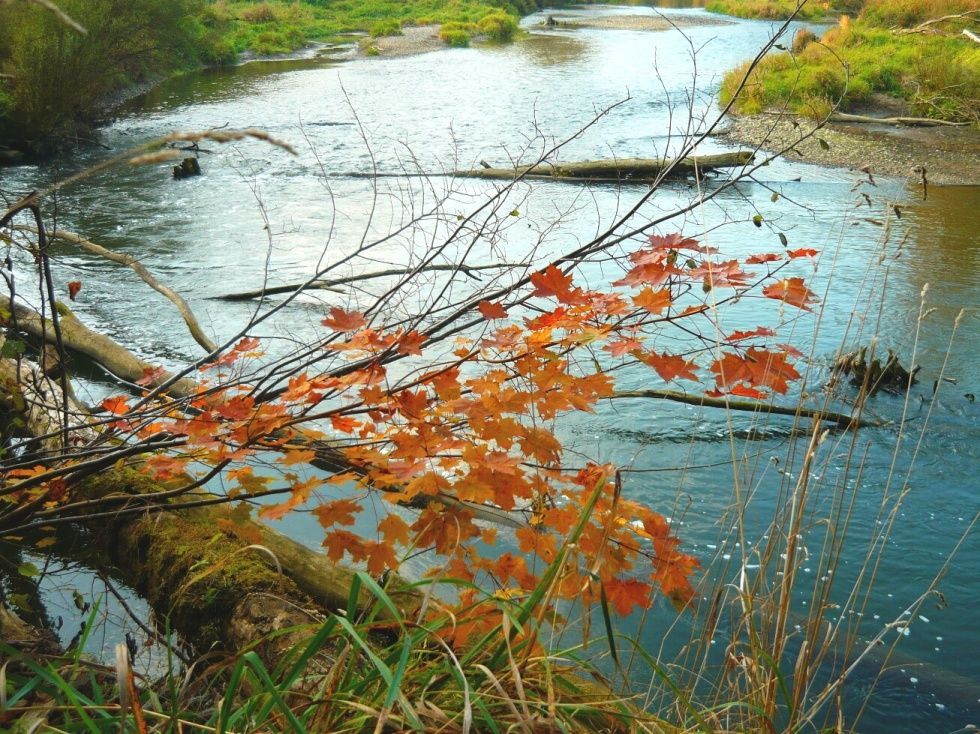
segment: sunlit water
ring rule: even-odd
[[[160,278],[180,290],[217,338],[231,337],[256,307],[213,300],[216,295],[260,286],[266,267],[271,284],[306,278],[322,256],[335,259],[361,238],[372,201],[372,183],[343,173],[421,169],[429,172],[469,167],[481,159],[502,164],[524,149],[531,158],[552,142],[574,135],[597,111],[626,100],[562,150],[562,159],[655,155],[673,150],[688,127],[688,103],[697,117],[713,112],[720,74],[752,54],[774,31],[770,23],[740,21],[677,32],[582,30],[530,36],[510,46],[453,50],[396,60],[269,62],[184,77],[162,85],[105,130],[103,141],[116,151],[174,130],[256,126],[297,146],[296,157],[260,143],[208,147],[202,178],[176,183],[164,167],[114,168],[58,195],[58,224],[120,251],[136,254]],[[900,181],[882,180],[872,190],[878,209],[855,208],[858,173],[795,162],[775,162],[706,207],[661,228],[701,237],[732,256],[780,249],[776,230],[785,232],[791,244],[823,250],[819,265],[799,264],[826,304],[818,327],[812,317],[786,321],[781,336],[813,354],[808,387],[817,391],[839,346],[865,343],[876,332],[881,344],[922,365],[921,382],[911,392],[907,430],[871,429],[862,434],[855,454],[868,452],[851,531],[856,557],[845,557],[837,573],[848,582],[876,525],[879,496],[891,471],[895,493],[912,464],[905,500],[864,615],[865,636],[894,619],[922,592],[977,512],[978,407],[965,394],[977,392],[977,304],[980,300],[980,189],[931,188],[927,196]],[[627,474],[626,492],[672,514],[689,549],[707,561],[718,554],[711,573],[732,576],[742,548],[720,542],[717,520],[732,502],[732,457],[747,457],[740,478],[756,494],[748,518],[750,538],[758,539],[777,499],[778,482],[791,423],[638,400],[602,407],[596,414],[571,418],[558,427],[568,444],[598,459],[653,472]],[[950,732],[980,719],[976,609],[980,607],[980,550],[975,535],[968,537],[940,587],[950,605],[941,611],[927,603],[902,642],[900,662],[884,678],[860,726],[861,731]],[[85,285],[75,309],[82,318],[156,362],[175,366],[201,355],[169,303],[146,289],[132,272],[62,248],[58,267]],[[645,192],[643,187],[576,187],[538,182],[526,194],[504,245],[508,258],[526,253],[539,229],[564,210],[563,224],[541,249],[548,253],[588,239]],[[259,337],[311,334],[327,304],[346,300],[347,295],[310,297],[258,329]],[[44,167],[2,171],[3,190],[30,190],[108,154],[91,150]],[[685,182],[660,190],[643,214],[650,220],[687,203],[698,190]],[[724,330],[755,326],[774,306],[750,300],[726,311]],[[879,275],[881,220],[885,200],[902,205],[885,258],[887,280]],[[659,607],[639,632],[643,645],[655,651],[674,612]],[[405,218],[399,200],[382,196],[371,231],[383,233]],[[869,409],[893,422],[903,414],[903,399],[882,394]],[[467,182],[451,204],[466,212],[491,187]],[[317,528],[301,518],[283,523],[288,532],[316,545]],[[406,263],[413,252],[402,240],[382,249],[380,261]],[[618,377],[623,387],[656,386],[648,372],[635,371]],[[920,295],[927,282],[932,313],[917,330]],[[86,385],[93,400],[111,389],[93,370]],[[838,456],[850,448],[847,436],[833,434],[826,455]],[[862,670],[850,695],[860,701],[872,678]],[[576,14],[654,12],[647,8],[576,10]],[[830,488],[841,461],[831,460],[820,468]],[[946,357],[952,323],[962,308],[968,309]],[[406,195],[421,196],[421,187],[394,180]],[[598,283],[607,275],[594,268],[579,275]],[[767,226],[756,229],[749,219],[762,212]],[[699,152],[727,149],[709,139]],[[748,440],[752,428],[765,431],[765,439]],[[672,13],[705,15],[690,8]]]

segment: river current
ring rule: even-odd
[[[118,251],[130,253],[183,294],[216,337],[228,337],[251,313],[255,305],[213,300],[216,295],[259,287],[268,269],[270,284],[303,280],[323,255],[334,257],[362,236],[369,211],[376,212],[370,231],[380,235],[402,221],[405,198],[423,195],[409,183],[390,183],[398,195],[375,196],[371,180],[342,174],[420,169],[431,173],[488,162],[507,165],[510,156],[574,136],[602,109],[624,102],[562,149],[564,160],[626,156],[650,157],[672,151],[691,120],[714,114],[721,74],[755,53],[776,28],[771,23],[740,20],[662,32],[600,29],[536,32],[508,46],[448,50],[405,58],[260,62],[172,79],[130,106],[103,132],[102,143],[117,151],[176,130],[257,127],[296,146],[296,157],[260,143],[205,145],[204,177],[173,181],[165,167],[116,167],[58,195],[57,224]],[[857,539],[837,569],[844,594],[850,570],[882,521],[878,511],[882,488],[907,489],[861,622],[865,638],[896,618],[922,593],[980,510],[980,410],[977,406],[980,282],[980,188],[931,187],[926,194],[911,182],[882,178],[855,191],[861,172],[814,166],[796,158],[774,162],[713,201],[661,228],[701,237],[732,256],[780,249],[778,230],[795,246],[822,250],[818,264],[800,266],[824,304],[819,317],[787,318],[784,336],[813,355],[807,389],[818,390],[840,345],[854,347],[872,338],[923,369],[906,406],[902,397],[880,394],[869,405],[871,413],[896,423],[907,412],[905,430],[893,426],[862,431],[856,452],[866,457],[863,471],[847,488],[858,492],[850,532]],[[624,492],[672,515],[687,548],[702,557],[710,573],[725,579],[742,553],[751,566],[751,553],[720,534],[718,520],[733,504],[733,463],[754,496],[746,519],[750,537],[761,537],[777,503],[780,479],[791,423],[661,402],[622,401],[558,426],[565,443],[601,460],[641,470],[627,475]],[[947,604],[927,603],[886,639],[904,638],[858,726],[862,732],[951,732],[980,721],[980,650],[976,609],[980,609],[980,542],[968,533],[939,587]],[[158,364],[178,365],[201,355],[169,303],[150,291],[129,271],[65,248],[58,251],[60,276],[84,281],[76,310],[80,317]],[[519,257],[560,211],[561,226],[549,235],[557,247],[589,238],[644,192],[644,187],[580,187],[537,182],[522,193],[520,219],[535,237],[512,228],[507,253]],[[110,154],[90,148],[53,164],[0,171],[4,191],[30,191]],[[259,336],[314,328],[330,295],[300,299],[296,309],[259,329]],[[658,190],[645,216],[653,218],[686,204],[700,192],[687,182]],[[656,650],[675,613],[660,606],[643,623],[627,621],[646,648]],[[828,492],[850,440],[834,434],[834,449],[820,469]],[[756,326],[757,302],[740,304],[727,315],[726,330]],[[452,199],[462,212],[493,187],[470,183]],[[302,517],[284,522],[287,532],[316,545],[317,529]],[[651,7],[562,10],[564,15],[650,14]],[[383,251],[382,262],[403,263],[412,254],[402,241]],[[93,401],[113,388],[93,371],[85,385]],[[637,371],[619,377],[622,387],[650,387],[650,373]],[[884,251],[882,222],[894,203],[901,208]],[[850,694],[858,703],[873,675],[859,671]],[[710,18],[702,9],[669,10],[674,17]],[[930,315],[918,326],[924,285]],[[698,152],[730,150],[710,138]],[[753,226],[755,213],[763,214],[766,227]],[[949,342],[960,309],[966,310]],[[874,196],[870,208],[859,191]]]

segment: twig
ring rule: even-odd
[[[169,299],[177,308],[186,323],[191,334],[197,343],[210,353],[216,350],[217,346],[206,336],[186,301],[174,290],[158,281],[136,258],[126,254],[118,253],[92,242],[77,234],[62,230],[55,230],[48,233],[49,239],[56,239],[73,244],[88,252],[129,267],[137,273],[149,286]],[[37,234],[38,230],[34,227],[26,225],[14,226],[15,230]]]

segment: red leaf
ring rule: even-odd
[[[71,281],[67,284],[70,300],[74,301],[78,293],[82,287],[82,281]]]
[[[782,259],[781,255],[774,253],[767,253],[763,254],[759,254],[753,255],[746,259],[746,264],[757,264],[781,260]]]
[[[803,278],[796,277],[784,279],[764,288],[763,293],[766,297],[780,300],[804,310],[810,310],[809,303],[818,301],[813,293],[805,287]]]
[[[161,379],[167,374],[163,367],[149,367],[143,369],[142,377],[137,380],[135,384],[142,386],[148,386]]]
[[[815,256],[820,252],[814,249],[808,248],[799,248],[799,249],[788,251],[787,254],[790,258],[809,257]]]
[[[486,320],[501,319],[507,318],[507,310],[499,303],[484,300],[477,305],[480,312]]]
[[[355,331],[365,326],[367,322],[363,314],[359,312],[349,312],[337,307],[330,308],[330,316],[322,320],[322,324],[327,327],[339,332]]]
[[[764,399],[768,397],[766,393],[758,389],[744,386],[740,384],[731,388],[730,393],[732,395],[758,399]]]

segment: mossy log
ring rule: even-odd
[[[109,563],[121,577],[198,650],[205,651],[217,645],[232,652],[252,646],[264,661],[273,665],[307,627],[339,609],[346,609],[356,571],[332,562],[326,556],[295,541],[262,524],[240,516],[228,505],[211,505],[179,510],[138,513],[98,513],[91,523],[82,521],[100,558]],[[74,493],[79,498],[93,499],[126,496],[133,502],[165,491],[169,488],[131,469],[114,469],[84,480]],[[408,616],[418,606],[417,595],[392,591],[392,598]],[[359,600],[364,605],[370,601],[366,593]]]
[[[748,165],[755,157],[750,151],[737,151],[728,153],[687,157],[681,160],[665,159],[625,158],[559,163],[541,163],[533,165],[504,168],[488,167],[457,171],[452,174],[458,177],[512,180],[518,177],[534,180],[542,179],[575,182],[652,183],[667,175],[674,177],[698,175],[724,168]]]
[[[851,384],[864,389],[868,395],[873,395],[880,390],[895,393],[906,393],[917,382],[916,375],[921,367],[914,365],[910,371],[902,366],[898,358],[891,350],[887,350],[887,354],[884,360],[872,354],[869,362],[867,346],[858,350],[838,357],[833,368],[833,380],[842,375],[850,377]]]

